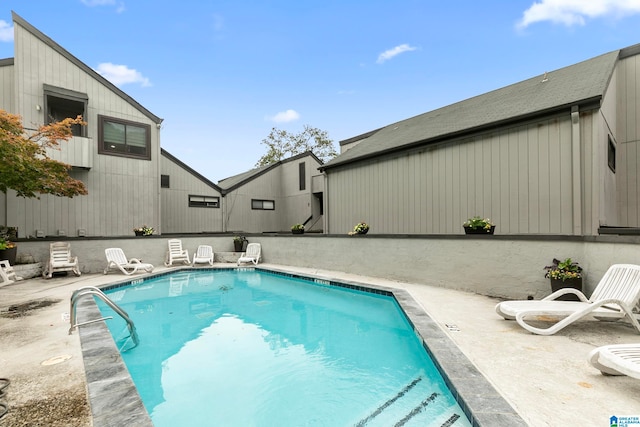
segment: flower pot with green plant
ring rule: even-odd
[[[368,224],[364,222],[359,222],[361,223],[356,224],[351,232],[347,233],[350,235],[362,235],[367,234],[370,228]]]
[[[479,216],[474,216],[463,223],[463,227],[466,234],[494,234],[495,226],[489,218],[483,218]]]
[[[545,277],[550,279],[551,289],[554,292],[562,288],[573,288],[582,291],[582,283],[583,279],[582,268],[578,263],[569,258],[562,260],[556,259],[554,258],[551,265],[543,267],[546,270]],[[578,297],[572,294],[568,294],[560,297],[558,299],[562,300],[579,301]]]
[[[235,235],[233,239],[234,247],[234,251],[237,252],[243,252],[245,247],[248,242],[248,240],[244,237],[246,236],[239,235]]]
[[[134,228],[133,230],[136,236],[148,236],[153,235],[154,231],[154,228],[143,225],[142,227]]]
[[[305,228],[303,224],[296,224],[291,227],[292,234],[304,234]]]
[[[0,260],[8,260],[10,265],[14,265],[16,260],[17,251],[17,247],[15,243],[9,240],[4,236],[0,236]]]

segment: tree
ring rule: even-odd
[[[327,132],[305,124],[303,131],[297,134],[290,133],[284,130],[273,128],[267,137],[261,142],[268,147],[268,152],[260,158],[256,165],[258,167],[275,163],[286,158],[310,151],[323,162],[330,160],[338,154],[333,145],[333,141],[328,138]]]
[[[58,196],[71,197],[88,193],[84,183],[69,176],[68,172],[71,166],[62,162],[48,158],[46,148],[59,148],[60,141],[68,141],[72,136],[72,125],[86,125],[81,116],[74,118],[67,118],[59,122],[41,126],[29,135],[25,131],[20,116],[11,114],[4,110],[0,109],[0,190],[5,193],[10,189],[16,190],[18,196],[29,198],[38,197],[38,194],[50,194]]]

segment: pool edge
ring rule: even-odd
[[[311,273],[300,273],[276,268],[259,266],[239,268],[270,272],[291,277],[314,280],[322,284],[342,287],[392,296],[398,304],[439,371],[456,400],[473,426],[486,427],[510,425],[514,427],[528,426],[515,410],[464,354],[453,341],[406,290],[349,280],[329,278]],[[89,400],[93,418],[93,427],[131,426],[152,427],[152,422],[107,327],[104,322],[97,322],[82,327],[79,334],[85,370]],[[99,310],[93,299],[78,301],[78,321],[82,322],[101,317]],[[166,272],[145,275],[100,286],[102,290],[126,286],[147,279],[191,268],[179,268]],[[236,266],[217,268],[200,268],[197,270],[237,270]]]

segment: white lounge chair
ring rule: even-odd
[[[65,272],[72,271],[76,276],[80,276],[81,274],[79,267],[78,258],[71,255],[70,243],[66,242],[55,242],[50,244],[50,255],[49,260],[42,274],[43,278],[51,278],[54,272]]]
[[[127,259],[122,249],[120,248],[107,248],[105,252],[108,264],[104,271],[104,275],[108,273],[110,269],[117,269],[126,275],[130,275],[139,271],[139,270],[143,270],[147,272],[152,272],[155,267],[151,264],[142,262],[135,258]]]
[[[198,263],[207,263],[212,266],[214,261],[214,253],[212,247],[208,245],[199,245],[196,252],[193,257],[192,266]]]
[[[260,260],[261,256],[261,245],[258,243],[249,243],[246,248],[246,252],[242,253],[237,262],[238,267],[242,263],[246,263],[251,262],[256,266]]]
[[[592,366],[600,370],[603,375],[626,375],[635,378],[640,379],[640,344],[617,344],[598,347],[590,352],[588,359]]]
[[[534,301],[505,301],[496,305],[496,312],[503,317],[510,320],[515,319],[520,326],[533,333],[543,335],[551,335],[576,321],[585,317],[591,317],[601,320],[618,320],[627,318],[640,333],[640,324],[635,311],[640,299],[640,266],[628,264],[617,264],[611,266],[600,281],[589,299],[579,290],[571,288],[560,289],[542,300]],[[547,328],[541,328],[535,327],[526,322],[525,318],[533,318],[537,316],[560,318],[558,322]],[[569,293],[577,295],[580,301],[556,301],[556,297]]]
[[[1,278],[0,286],[7,285],[15,282],[16,281],[24,279],[20,276],[16,276],[14,269],[10,264],[8,260],[0,260],[0,280]]]
[[[185,264],[190,264],[191,262],[189,257],[188,250],[183,250],[181,240],[177,239],[169,239],[168,242],[168,249],[165,262],[165,266],[171,266],[175,262],[182,262]]]

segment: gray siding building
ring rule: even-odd
[[[341,142],[341,155],[319,168],[326,173],[326,232],[345,233],[362,220],[371,224],[371,233],[398,234],[460,234],[465,219],[477,215],[490,218],[497,226],[496,234],[596,235],[606,227],[636,227],[640,224],[638,180],[640,121],[640,44],[610,53],[386,126]]]

